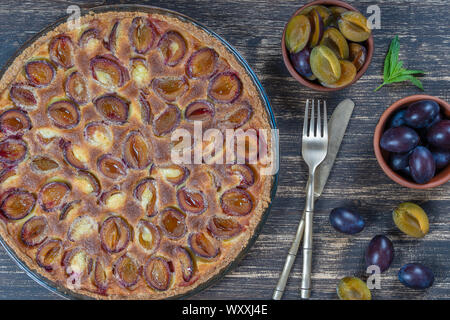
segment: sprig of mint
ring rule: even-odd
[[[414,76],[414,74],[424,74],[424,72],[420,70],[408,70],[403,67],[403,62],[398,60],[399,56],[400,46],[398,36],[396,36],[391,42],[387,55],[385,59],[384,66],[383,83],[373,91],[378,91],[382,87],[387,84],[406,81],[408,80],[422,90],[424,90],[421,81]]]

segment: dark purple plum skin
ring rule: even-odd
[[[376,235],[370,242],[366,250],[365,254],[365,258],[366,266],[375,265],[379,266],[381,272],[386,271],[390,266],[393,260],[394,256],[394,248],[392,243],[390,239],[383,235]]]
[[[290,59],[296,71],[302,76],[308,78],[313,76],[313,75],[310,64],[310,58],[311,48],[307,47],[297,53],[290,53]]]
[[[442,120],[434,125],[428,130],[427,137],[427,141],[432,145],[436,147],[441,148],[450,149],[450,120]]]
[[[434,281],[434,274],[431,269],[419,263],[408,263],[401,267],[398,274],[398,277],[401,283],[406,286],[413,289],[425,289],[431,287]]]
[[[439,113],[440,109],[439,105],[435,101],[429,100],[420,100],[422,101],[417,101],[408,106],[404,118],[407,125],[414,128],[423,128],[430,124]]]
[[[404,169],[409,166],[409,157],[411,153],[412,152],[408,152],[406,153],[391,153],[389,159],[389,165],[394,171],[398,171]]]
[[[329,217],[331,225],[338,231],[347,234],[354,234],[358,233],[362,231],[365,225],[365,223],[360,214],[354,210],[342,207],[340,207],[332,210]]]
[[[380,147],[385,150],[390,152],[401,153],[407,152],[411,150],[419,144],[420,139],[418,134],[412,129],[408,127],[404,126],[390,128],[384,132],[380,140]]]
[[[406,112],[406,109],[404,109],[397,111],[391,118],[388,127],[388,128],[397,127],[399,127],[405,125],[405,121],[404,117]]]
[[[409,158],[409,166],[411,170],[411,175],[413,179],[416,183],[423,184],[429,182],[433,178],[435,174],[436,168],[435,162],[432,154],[427,148],[422,146],[417,146],[411,154]]]
[[[450,164],[450,150],[448,149],[447,149],[434,148],[430,150],[432,154],[436,164],[436,169],[442,169],[446,167],[446,166]]]

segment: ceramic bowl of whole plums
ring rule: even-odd
[[[399,100],[389,107],[382,115],[376,127],[373,142],[376,157],[383,171],[393,180],[403,186],[416,189],[425,189],[435,187],[450,181],[450,104],[442,99],[426,95],[414,95]]]
[[[318,0],[307,4],[299,9],[291,16],[284,29],[282,40],[282,53],[284,62],[291,75],[300,83],[312,89],[320,91],[336,91],[349,86],[358,80],[366,71],[370,63],[373,53],[373,37],[365,16],[345,2],[336,0]]]

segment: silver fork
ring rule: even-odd
[[[282,297],[290,271],[295,260],[303,234],[305,232],[305,239],[303,243],[303,274],[301,288],[301,298],[309,298],[311,290],[311,271],[312,249],[312,226],[314,203],[314,179],[315,171],[318,166],[324,159],[327,153],[328,139],[326,102],[322,100],[323,110],[323,126],[321,122],[320,107],[320,101],[317,99],[317,111],[315,111],[315,103],[312,99],[311,116],[309,121],[309,114],[310,100],[308,99],[306,103],[302,141],[302,156],[309,168],[309,181],[306,193],[307,196],[305,209],[297,230],[295,238],[292,244],[285,262],[284,267],[273,295],[273,299],[278,300]],[[315,113],[317,113],[317,124],[315,121]]]

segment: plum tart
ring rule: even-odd
[[[246,161],[226,163],[203,161],[197,164],[174,162],[171,154],[181,143],[171,135],[179,128],[194,134],[195,123],[201,123],[202,134],[211,128],[223,132],[228,129],[270,129],[269,117],[255,85],[245,69],[229,50],[218,40],[194,25],[174,17],[156,13],[130,12],[104,12],[82,16],[79,29],[71,29],[65,22],[38,39],[15,59],[0,81],[0,232],[3,239],[28,267],[59,286],[79,294],[99,299],[160,299],[184,294],[213,278],[235,259],[247,244],[269,203],[273,176],[259,173],[268,164],[251,158],[246,151],[241,156]],[[272,143],[270,135],[263,141],[255,133],[247,138],[262,141],[268,150]],[[215,160],[231,149],[228,145],[214,153]],[[202,150],[208,150],[211,140],[201,140]],[[195,153],[198,140],[189,152]]]

